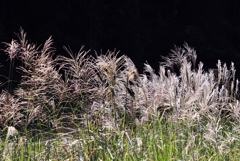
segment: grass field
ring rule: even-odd
[[[205,160],[240,160],[240,128],[239,83],[235,76],[236,71],[233,62],[229,67],[219,60],[215,69],[204,70],[202,61],[197,64],[197,56],[195,50],[185,43],[182,47],[175,47],[167,57],[163,57],[164,62],[160,63],[158,73],[154,71],[149,64],[145,64],[144,73],[139,73],[131,59],[125,55],[119,56],[117,51],[110,51],[92,56],[82,47],[76,55],[69,48],[65,48],[69,56],[55,56],[51,37],[40,47],[27,41],[26,34],[23,30],[19,30],[18,39],[6,44],[5,52],[9,57],[9,73],[7,82],[1,82],[8,84],[8,89],[1,91],[0,96],[0,153],[1,160],[134,160]],[[13,73],[15,69],[23,75],[16,89],[12,89]],[[20,66],[15,65],[15,61],[20,61]]]

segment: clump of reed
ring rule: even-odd
[[[140,75],[131,59],[125,55],[119,56],[117,51],[109,51],[105,54],[93,56],[88,55],[88,51],[84,51],[83,46],[76,55],[69,49],[65,48],[70,57],[58,56],[53,60],[54,49],[52,46],[53,42],[51,36],[42,47],[28,42],[24,31],[20,29],[19,39],[6,44],[5,52],[9,55],[10,61],[18,59],[22,62],[22,66],[16,67],[22,72],[22,79],[12,95],[6,91],[2,91],[1,96],[1,115],[0,124],[3,129],[6,125],[10,125],[25,129],[29,127],[35,127],[41,121],[41,125],[56,127],[65,120],[77,119],[79,124],[86,124],[86,121],[97,121],[94,119],[100,119],[101,124],[105,122],[114,126],[118,126],[128,119],[128,121],[143,123],[153,119],[162,118],[166,118],[170,120],[185,120],[192,121],[204,119],[208,116],[219,116],[239,120],[238,101],[238,81],[235,77],[235,71],[234,65],[232,62],[230,69],[219,60],[217,64],[217,69],[204,71],[202,62],[200,62],[196,68],[196,52],[185,43],[183,48],[176,47],[168,57],[163,57],[165,62],[160,63],[159,72],[156,74],[149,64],[145,64],[144,73]],[[61,121],[56,123],[56,119]]]
[[[223,138],[219,133],[223,133],[222,123],[229,125],[227,126],[238,128],[240,110],[238,91],[239,87],[239,83],[235,76],[236,72],[233,62],[229,68],[219,60],[216,69],[204,70],[202,61],[196,64],[197,55],[196,51],[185,43],[182,47],[175,47],[167,57],[163,57],[164,62],[160,63],[158,73],[148,64],[144,64],[144,72],[140,74],[131,59],[125,55],[119,56],[119,53],[115,51],[109,51],[105,53],[96,54],[95,56],[89,55],[89,51],[85,51],[83,46],[76,55],[71,49],[65,48],[69,56],[54,56],[53,41],[51,37],[45,42],[43,46],[38,46],[28,42],[25,32],[21,29],[18,35],[18,39],[6,44],[6,49],[4,50],[8,55],[11,63],[17,58],[23,65],[16,67],[22,74],[22,78],[13,93],[5,90],[1,91],[0,98],[0,128],[15,127],[21,132],[28,132],[34,135],[48,131],[55,133],[69,132],[81,128],[88,128],[93,125],[97,128],[103,130],[117,131],[142,125],[148,124],[157,120],[170,122],[173,123],[182,122],[195,131],[203,134],[202,139],[212,143],[219,149],[226,145],[226,136],[230,137],[230,133],[226,133]],[[194,132],[192,136],[197,137]],[[191,147],[190,143],[186,146]],[[223,140],[218,142],[215,140]]]

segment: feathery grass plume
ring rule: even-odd
[[[147,83],[149,87],[145,85],[145,89],[143,93],[149,92],[147,99],[149,98],[148,106],[155,109],[150,113],[157,114],[157,110],[164,106],[167,111],[168,107],[179,107],[183,105],[181,99],[177,97],[181,92],[185,92],[189,95],[185,97],[190,97],[189,89],[186,91],[184,91],[186,88],[185,87],[190,85],[192,70],[191,72],[192,65],[187,61],[192,61],[195,67],[196,59],[196,52],[192,49],[185,43],[183,48],[175,47],[175,50],[171,50],[172,54],[167,57],[163,57],[165,62],[160,63],[159,76],[156,75],[150,65],[145,64],[145,72],[150,74],[149,80],[144,74],[143,77],[143,84]],[[176,67],[180,70],[179,74],[181,76],[175,76],[177,75],[169,71],[165,72],[165,68],[171,69],[172,72],[174,72]],[[181,81],[187,83],[181,87],[179,85]],[[150,99],[155,98],[154,101]],[[149,105],[151,103],[156,103],[154,104]],[[180,72],[182,72],[182,76],[181,74]],[[184,90],[181,88],[185,88]]]
[[[114,106],[115,102],[114,98],[116,93],[116,87],[121,80],[120,76],[122,71],[124,68],[125,58],[126,60],[125,56],[116,57],[118,53],[115,53],[115,51],[111,52],[112,51],[109,51],[105,54],[107,55],[101,55],[97,56],[96,60],[96,65],[97,69],[99,72],[99,79],[104,85],[107,89],[107,94],[106,98],[103,98],[112,103],[110,104]]]
[[[2,91],[0,95],[0,127],[3,129],[9,126],[12,126],[20,128],[20,127],[24,125],[23,118],[24,120],[24,116],[21,112],[22,109],[20,105],[20,101],[18,98],[14,98],[11,94],[6,91]]]
[[[152,68],[149,64],[145,64],[144,70],[144,74],[141,75],[141,78],[139,84],[138,92],[136,92],[139,98],[138,106],[143,108],[141,109],[142,113],[142,121],[144,120],[147,121],[150,115],[152,119],[154,119],[158,118],[158,111],[160,106],[165,106],[163,105],[164,101],[164,95],[166,91],[163,87],[164,87],[164,82],[160,82],[160,77],[155,74],[153,69]],[[164,74],[165,75],[164,71],[162,71]]]
[[[8,82],[8,86],[7,88],[10,93],[12,93],[12,87],[13,71],[15,62],[15,58],[17,54],[19,51],[19,44],[16,40],[12,40],[11,43],[4,43],[6,46],[6,50],[5,48],[4,52],[7,53],[10,59],[9,69]]]
[[[162,59],[166,61],[159,63],[163,66],[169,68],[174,72],[175,72],[175,66],[178,69],[180,69],[185,58],[188,61],[193,63],[193,67],[195,68],[197,56],[196,52],[193,48],[189,47],[187,43],[184,43],[183,46],[183,48],[175,46],[175,48],[170,51],[173,52],[168,55],[170,56],[164,57],[166,56],[162,56]]]
[[[218,76],[216,79],[212,70],[206,71],[203,70],[203,63],[200,62],[198,68],[192,67],[192,63],[196,64],[196,52],[185,43],[183,48],[176,47],[168,57],[163,57],[166,61],[160,64],[159,75],[156,75],[150,65],[145,64],[145,73],[141,76],[142,85],[141,87],[142,93],[135,91],[138,96],[142,96],[141,104],[148,108],[147,113],[151,113],[156,114],[158,109],[162,109],[160,107],[164,107],[163,109],[172,109],[171,118],[179,119],[198,120],[209,113],[215,114],[216,116],[221,112],[225,111],[229,104],[237,94],[238,90],[238,80],[235,80],[235,70],[232,62],[230,70],[227,69],[226,65],[221,66],[221,62],[218,62]],[[169,69],[170,67],[174,72],[173,67],[175,66],[179,69],[178,76],[173,72],[169,71],[165,72],[165,68]],[[143,97],[143,93],[148,97]],[[149,77],[145,74],[149,73]],[[230,88],[225,88],[227,86]]]
[[[97,74],[95,78],[96,82],[97,82],[96,87],[97,91],[101,91],[96,93],[96,98],[100,98],[99,102],[106,102],[111,109],[108,114],[109,119],[114,122],[122,118],[126,119],[126,115],[129,118],[134,117],[135,113],[132,101],[134,96],[134,94],[130,86],[130,82],[134,84],[134,77],[138,77],[138,73],[136,68],[132,61],[125,55],[118,57],[118,52],[113,51],[113,52],[109,51],[104,55],[102,54],[97,56],[95,60],[96,65],[95,70]]]
[[[140,110],[136,105],[136,94],[134,91],[134,87],[139,85],[140,77],[136,67],[132,61],[131,59],[126,56],[125,55],[124,66],[120,73],[119,74],[119,80],[116,85],[116,97],[115,102],[117,106],[120,118],[123,116],[122,123],[123,123],[122,126],[125,126],[125,123],[128,122],[132,122],[137,118],[139,118],[139,110]]]
[[[72,93],[71,94],[71,98],[70,96],[69,101],[75,102],[79,107],[86,110],[85,106],[87,106],[87,101],[92,98],[92,93],[91,91],[93,87],[92,86],[92,78],[93,78],[95,74],[93,69],[92,57],[88,56],[87,58],[87,55],[89,51],[84,51],[83,49],[83,45],[77,54],[73,54],[73,52],[69,49],[65,48],[70,57],[70,58],[63,56],[58,56],[57,59],[59,66],[60,64],[60,69],[64,71],[68,84],[68,92]]]
[[[53,43],[51,37],[47,40],[41,50],[35,44],[31,44],[27,41],[26,37],[26,33],[21,29],[18,35],[19,41],[13,40],[13,46],[8,48],[9,49],[5,50],[9,52],[10,59],[15,57],[22,61],[23,65],[17,68],[22,71],[23,75],[22,76],[22,80],[19,85],[19,88],[14,91],[14,93],[18,100],[19,100],[18,105],[22,114],[24,119],[20,120],[25,123],[21,124],[26,127],[31,124],[39,120],[46,123],[45,117],[52,111],[50,102],[54,100],[56,95],[56,91],[54,90],[54,86],[60,83],[61,77],[56,69],[56,64],[55,60],[53,60],[51,56],[53,52],[53,48],[51,47]],[[48,112],[45,108],[50,109]]]
[[[19,44],[16,40],[12,40],[11,43],[3,43],[7,46],[6,49],[3,51],[9,55],[9,57],[11,60],[14,59],[18,52],[19,48]]]
[[[71,104],[71,108],[75,109],[73,116],[69,117],[68,115],[60,117],[63,119],[67,119],[74,122],[88,127],[89,122],[101,122],[99,116],[100,111],[102,111],[102,107],[98,102],[103,102],[101,98],[105,96],[106,90],[99,80],[98,77],[99,74],[96,65],[95,58],[87,55],[90,51],[84,51],[82,46],[78,53],[74,55],[71,49],[65,48],[70,57],[60,56],[56,57],[61,70],[65,73],[64,78],[65,86],[62,87],[66,92],[64,96],[62,95],[67,102]]]

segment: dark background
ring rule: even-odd
[[[43,44],[46,39],[52,35],[55,43],[56,54],[66,54],[62,47],[69,45],[75,53],[84,45],[86,50],[91,49],[98,52],[102,49],[104,54],[108,50],[121,50],[120,54],[126,54],[131,58],[141,73],[146,60],[157,72],[160,60],[162,55],[167,55],[175,45],[180,46],[185,42],[196,49],[199,60],[204,63],[205,69],[210,68],[215,68],[218,58],[229,65],[231,61],[235,62],[237,70],[238,77],[240,77],[240,40],[240,5],[239,0],[137,0],[121,0],[117,1],[111,0],[15,0],[0,0],[0,42],[10,42],[12,38],[17,39],[14,33],[18,33],[21,26],[26,31],[28,37],[32,43]],[[7,64],[6,59],[6,55],[1,51],[0,56],[1,64]],[[1,68],[1,74],[8,75],[8,65]],[[0,44],[0,48],[4,49],[4,44]]]

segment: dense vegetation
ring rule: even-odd
[[[155,73],[150,64],[145,64],[144,73],[140,74],[131,59],[125,55],[119,56],[117,51],[110,51],[90,56],[83,46],[76,55],[69,48],[65,48],[69,56],[54,56],[53,42],[50,36],[43,46],[37,46],[28,42],[24,30],[19,30],[18,39],[6,44],[5,52],[9,55],[10,68],[9,76],[8,87],[10,91],[15,59],[21,61],[22,65],[16,67],[23,77],[18,86],[12,94],[5,90],[0,93],[0,126],[1,130],[0,156],[7,160],[92,160],[239,160],[240,128],[239,120],[240,113],[239,108],[238,81],[235,77],[235,70],[233,62],[229,68],[219,60],[216,69],[203,70],[203,63],[196,64],[197,55],[194,49],[185,44],[181,47],[176,47],[168,57],[162,57],[165,61],[160,64],[158,73]]]

